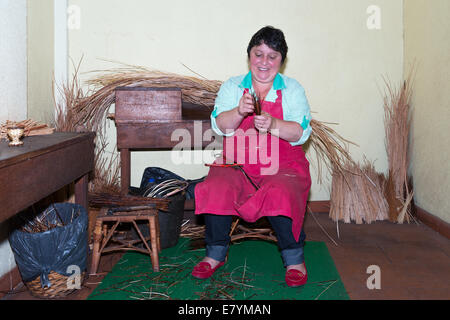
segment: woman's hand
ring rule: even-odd
[[[240,99],[237,111],[238,113],[241,117],[245,117],[249,114],[253,113],[254,111],[254,102],[253,98],[249,93],[245,93]]]
[[[272,127],[272,126],[275,121],[275,119],[268,113],[263,111],[261,115],[255,115],[254,118],[254,122],[255,128],[259,130],[262,133],[268,132]]]

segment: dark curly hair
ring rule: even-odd
[[[253,47],[258,46],[264,43],[272,49],[280,53],[282,57],[282,63],[284,63],[287,54],[288,48],[284,35],[282,31],[271,26],[266,26],[261,29],[254,34],[249,43],[247,50],[248,57],[250,57],[250,52]]]

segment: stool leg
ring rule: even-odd
[[[100,256],[100,242],[102,238],[102,222],[101,220],[97,220],[94,229],[93,240],[94,240],[92,257],[90,274],[96,274],[98,269],[99,262]]]
[[[155,220],[156,229],[157,243],[157,247],[159,253],[161,250],[160,237],[160,233],[159,220],[158,215],[156,215]]]
[[[107,241],[108,230],[108,226],[105,222],[102,227],[102,237],[103,241],[102,242],[102,246],[106,245],[105,244],[106,239]]]
[[[152,261],[153,269],[155,272],[159,272],[159,255],[158,244],[159,236],[157,236],[157,232],[156,221],[155,216],[153,216],[149,218],[149,222],[150,234],[152,250],[152,255],[151,259]]]

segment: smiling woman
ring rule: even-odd
[[[249,43],[247,50],[250,72],[246,75],[234,77],[223,83],[218,93],[211,117],[212,128],[217,134],[225,136],[222,155],[210,169],[205,181],[197,185],[195,190],[196,214],[205,214],[205,223],[206,257],[193,268],[192,276],[202,279],[208,278],[220,267],[224,264],[230,240],[229,234],[233,215],[250,222],[254,222],[265,215],[275,230],[286,271],[286,283],[293,287],[305,284],[307,280],[307,274],[304,262],[303,247],[305,235],[302,229],[307,200],[311,184],[309,165],[301,145],[306,142],[311,133],[311,114],[303,87],[294,79],[281,75],[279,71],[286,58],[288,48],[282,30],[267,26],[255,33]],[[241,170],[220,164],[237,162]],[[253,96],[259,97],[256,102]]]

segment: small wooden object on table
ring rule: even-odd
[[[161,251],[160,242],[158,214],[158,207],[154,204],[148,204],[146,205],[110,208],[105,207],[101,209],[99,214],[96,219],[96,223],[94,229],[94,240],[92,260],[90,274],[94,276],[97,272],[101,254],[108,252],[120,250],[131,251],[137,251],[145,254],[149,254],[151,259],[154,272],[159,272],[159,252]],[[141,239],[133,240],[121,239],[117,237],[113,237],[119,223],[132,223]],[[147,220],[149,224],[150,237],[146,239],[143,235],[135,221]],[[143,242],[145,249],[134,246],[139,242]],[[110,229],[108,222],[115,222]],[[111,241],[117,244],[107,245]],[[146,241],[150,240],[151,248]]]

